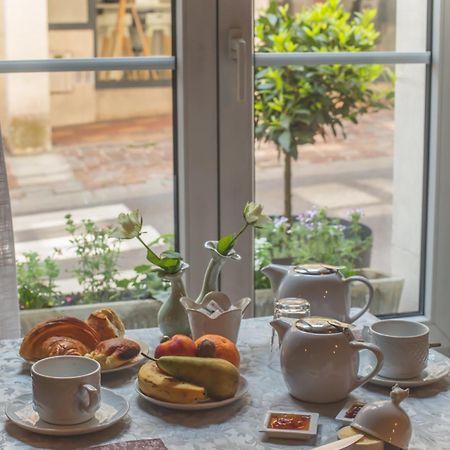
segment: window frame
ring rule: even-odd
[[[226,2],[203,0],[189,0],[189,7],[181,0],[175,0],[176,4],[176,55],[163,57],[99,58],[88,59],[17,61],[0,61],[0,73],[72,71],[127,69],[177,69],[174,97],[177,108],[174,124],[179,130],[176,139],[176,164],[178,168],[174,176],[178,196],[179,246],[191,268],[186,280],[191,293],[198,290],[209,255],[202,246],[203,242],[237,230],[241,221],[241,207],[254,193],[253,152],[252,127],[248,128],[253,114],[253,102],[250,95],[238,113],[248,125],[232,133],[235,107],[229,101],[233,86],[232,77],[224,78],[224,73],[235,73],[237,63],[229,57],[227,29],[231,26],[241,28],[248,37],[251,33],[253,21],[253,0],[230,0]],[[450,341],[450,334],[447,330],[450,317],[450,303],[446,297],[450,289],[450,281],[445,269],[450,266],[450,252],[442,242],[450,242],[450,208],[446,200],[450,194],[450,181],[446,169],[450,164],[450,158],[445,143],[450,141],[450,86],[444,82],[450,77],[450,45],[445,45],[450,39],[450,6],[443,0],[434,0],[432,16],[432,46],[429,53],[374,52],[370,54],[373,62],[392,63],[397,57],[399,63],[430,57],[429,144],[428,184],[426,217],[427,225],[424,285],[425,297],[424,312],[412,318],[419,320],[428,320],[436,334]],[[253,293],[252,239],[250,233],[239,241],[239,250],[245,260],[237,266],[223,269],[222,286],[235,299],[242,293]],[[261,56],[246,50],[247,77],[255,65],[261,63]],[[364,55],[329,55],[355,62]],[[317,57],[312,55],[299,55],[300,59]],[[252,38],[247,45],[247,49],[252,49]],[[229,172],[224,176],[225,166]]]

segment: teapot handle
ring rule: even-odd
[[[368,279],[362,276],[352,276],[345,279],[344,282],[350,284],[353,282],[361,282],[367,286],[369,295],[363,308],[353,316],[348,319],[349,322],[352,323],[360,317],[366,312],[370,305],[374,294],[374,290],[372,284],[368,280]]]
[[[368,381],[380,371],[383,365],[384,356],[382,352],[379,347],[373,344],[369,343],[354,341],[349,342],[349,343],[353,351],[358,352],[362,350],[368,350],[372,352],[375,356],[377,360],[376,366],[374,368],[369,374],[363,377],[358,376],[352,389],[354,389],[364,384]]]

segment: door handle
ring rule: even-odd
[[[245,101],[246,97],[246,58],[247,44],[245,40],[242,36],[242,33],[240,29],[231,29],[229,32],[229,37],[228,41],[229,45],[229,58],[234,61],[236,61],[236,93],[237,101],[241,102]]]

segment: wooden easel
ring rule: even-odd
[[[125,33],[125,19],[127,8],[131,11],[138,37],[142,50],[142,56],[151,56],[150,47],[141,22],[134,0],[119,0],[116,25],[112,38],[108,36],[103,37],[101,56],[106,57],[135,56],[134,55],[130,38]],[[126,72],[127,78],[134,79],[156,79],[158,75],[150,70],[132,70]],[[105,71],[100,73],[100,78],[104,80],[121,80],[124,75],[122,71]]]

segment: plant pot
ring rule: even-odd
[[[255,317],[268,316],[273,316],[274,312],[274,297],[272,289],[255,289],[255,294],[254,311]]]
[[[393,314],[398,312],[404,283],[404,279],[390,276],[389,274],[379,272],[369,268],[358,269],[357,274],[364,276],[369,279],[374,289],[374,295],[369,310],[369,312],[375,315]],[[365,297],[367,294],[367,288],[360,283],[352,283],[351,288],[351,296],[352,306],[361,307],[365,302]]]
[[[355,266],[358,267],[370,267],[371,259],[371,254],[373,243],[372,241],[372,245],[366,250],[360,254],[356,261]],[[370,227],[362,223],[359,223],[360,227],[361,227],[359,235],[362,239],[366,239],[372,237],[372,231]],[[348,220],[339,218],[339,223],[345,227],[344,231],[344,235],[346,238],[350,238],[352,234],[350,226],[351,222]]]
[[[126,329],[144,328],[157,327],[157,314],[162,304],[159,300],[151,299],[133,300],[87,304],[39,309],[20,310],[21,332],[23,336],[26,333],[37,324],[48,319],[65,316],[71,316],[76,317],[82,320],[86,320],[90,313],[98,309],[109,308],[113,309],[121,318],[124,323]]]

